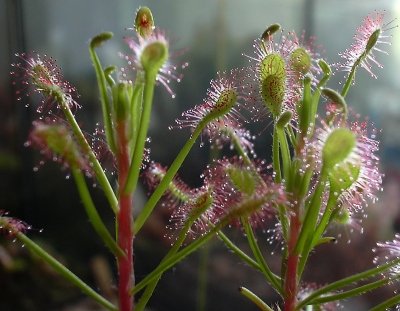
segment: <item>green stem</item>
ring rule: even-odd
[[[299,113],[299,117],[300,141],[302,141],[307,135],[307,133],[309,129],[310,122],[312,122],[312,120],[310,120],[311,113],[310,112],[312,108],[311,81],[310,77],[306,77],[303,81],[304,88],[303,89],[303,97],[301,103],[300,101]]]
[[[206,244],[203,248],[200,249],[200,255],[198,273],[197,272],[198,277],[197,300],[197,305],[196,310],[199,311],[204,311],[206,310],[207,298],[207,281],[208,273],[207,275],[208,270],[207,268],[209,260],[210,250],[210,244]]]
[[[195,241],[178,252],[171,256],[167,259],[162,261],[158,267],[156,268],[142,280],[131,290],[131,294],[134,294],[138,292],[148,285],[151,282],[157,279],[160,275],[180,261],[196,250],[203,245],[215,235],[220,228],[219,226],[213,228],[213,229]]]
[[[244,227],[247,239],[250,247],[257,262],[268,281],[277,292],[282,295],[283,294],[282,289],[280,283],[281,280],[271,271],[264,258],[257,242],[253,231],[250,224],[247,219],[242,219],[242,224]]]
[[[130,145],[132,153],[135,149],[136,141],[138,133],[138,128],[140,124],[142,110],[143,92],[144,84],[142,75],[140,75],[135,79],[135,84],[133,88],[131,103],[131,138]]]
[[[245,164],[249,165],[253,165],[253,164],[247,153],[244,149],[237,136],[234,134],[229,133],[235,148],[239,155],[243,160]]]
[[[114,239],[113,239],[98,213],[96,208],[93,202],[84,177],[80,169],[75,167],[71,169],[80,197],[84,206],[89,219],[92,225],[96,232],[101,238],[106,245],[114,255],[119,256],[125,256],[124,252],[120,249]]]
[[[299,275],[301,275],[304,269],[310,253],[313,247],[319,244],[320,239],[327,227],[333,211],[336,206],[337,201],[337,197],[334,193],[330,192],[327,204],[323,215],[319,223],[316,227],[311,237],[307,240],[303,250],[303,254],[300,260],[299,267]]]
[[[228,248],[246,263],[251,267],[261,272],[262,272],[262,270],[257,262],[251,258],[246,254],[238,247],[221,231],[220,230],[217,234],[219,238],[223,241]]]
[[[314,292],[300,303],[297,307],[298,310],[307,305],[311,301],[328,293],[332,291],[339,290],[339,289],[349,285],[374,276],[383,272],[400,263],[400,259],[395,260],[365,271],[339,280],[320,288]]]
[[[96,156],[88,143],[75,119],[68,105],[64,100],[60,100],[60,105],[70,125],[79,144],[83,151],[88,157],[91,164],[96,177],[106,196],[114,213],[117,214],[118,212],[118,202],[114,192]]]
[[[140,311],[144,310],[156,287],[158,283],[161,278],[163,273],[161,273],[158,277],[153,280],[150,284],[148,284],[145,290],[135,307],[135,311]],[[187,233],[192,225],[194,220],[189,219],[185,226],[182,228],[176,241],[166,255],[165,255],[160,264],[164,262],[173,255],[177,252],[183,243],[186,237]]]
[[[312,240],[311,247],[312,247],[316,244],[323,234],[327,227],[333,211],[336,206],[337,200],[338,197],[331,191],[329,195],[328,201],[323,215],[316,229]]]
[[[116,124],[116,130],[118,142],[117,154],[119,201],[119,212],[117,216],[117,239],[119,247],[124,251],[125,256],[118,256],[117,260],[118,272],[118,294],[120,311],[133,311],[134,302],[133,298],[128,291],[133,287],[135,282],[134,275],[134,264],[135,256],[133,250],[133,243],[135,236],[132,229],[133,215],[133,193],[124,193],[123,190],[125,186],[130,163],[129,144],[127,134],[127,121],[124,119],[119,119]]]
[[[348,77],[344,85],[342,90],[341,95],[345,98],[352,84],[355,77],[357,67],[358,67],[365,58],[367,55],[366,51],[364,51],[364,53],[357,59],[353,65]]]
[[[309,190],[309,187],[311,179],[313,175],[313,170],[310,168],[308,168],[306,169],[301,182],[299,192],[299,198],[305,198]]]
[[[274,311],[269,306],[256,295],[245,287],[240,287],[239,290],[240,293],[254,303],[260,310],[265,311]]]
[[[164,177],[159,184],[137,217],[134,226],[135,233],[138,233],[143,225],[166,190],[168,189],[169,185],[185,159],[195,142],[198,137],[206,125],[206,122],[200,122],[193,133],[190,138],[185,144],[169,168]]]
[[[229,239],[222,231],[218,231],[217,235],[225,244],[228,248],[240,258],[247,264],[254,269],[259,271],[265,275],[265,271],[261,268],[260,264],[251,258],[246,254]],[[273,278],[274,278],[278,280],[281,279],[276,275],[274,273]]]
[[[319,101],[321,96],[321,92],[320,88],[317,88],[312,96],[311,103],[310,101],[311,106],[310,111],[310,115],[309,119],[310,125],[308,130],[307,137],[310,138],[313,136],[315,128],[316,122],[316,118],[318,109]]]
[[[273,148],[272,152],[273,160],[273,168],[275,175],[275,181],[276,183],[280,183],[282,179],[281,174],[279,154],[279,143],[277,131],[277,126],[274,126],[273,137]]]
[[[238,138],[235,134],[230,134],[233,143],[235,148],[239,155],[241,157],[245,164],[252,168],[253,171],[257,179],[257,182],[259,182],[265,186],[267,186],[264,180],[260,175],[257,169],[254,164],[251,160],[247,153],[244,149]]]
[[[113,133],[113,129],[109,99],[108,97],[106,83],[107,83],[106,78],[99,59],[95,50],[95,44],[93,44],[95,37],[89,46],[89,53],[93,63],[95,69],[98,85],[102,107],[103,120],[107,143],[111,150],[115,153],[116,149],[116,145]]]
[[[400,294],[394,296],[387,300],[374,307],[369,310],[371,311],[378,311],[387,310],[391,307],[396,305],[400,303]]]
[[[345,98],[353,82],[355,76],[357,65],[358,67],[358,63],[356,62],[353,66],[348,76],[341,92],[341,95]]]
[[[17,232],[16,236],[31,252],[37,255],[48,264],[57,272],[63,277],[71,283],[77,287],[85,294],[90,297],[108,310],[114,311],[118,311],[118,308],[96,292],[91,288],[72,272],[48,253],[41,247],[21,232]]]
[[[295,307],[297,299],[299,280],[298,273],[299,253],[296,249],[299,239],[299,235],[301,224],[299,217],[300,206],[298,201],[293,207],[293,210],[290,216],[290,224],[289,233],[286,251],[286,256],[288,257],[283,257],[282,270],[285,274],[284,281],[284,311],[293,311]]]
[[[321,200],[323,192],[327,186],[325,185],[327,177],[323,170],[320,175],[320,179],[314,193],[310,203],[309,203],[300,233],[296,247],[296,253],[301,254],[303,253],[303,249],[306,242],[309,238],[313,234],[319,213]]]
[[[296,136],[294,131],[292,127],[292,126],[288,125],[290,126],[285,127],[286,132],[289,137],[289,141],[294,148],[295,150],[296,148],[296,144],[297,144],[296,140]]]
[[[279,146],[280,144],[280,150],[282,158],[283,170],[283,177],[287,183],[289,177],[291,160],[290,153],[287,141],[286,135],[284,129],[278,128],[277,126],[276,132],[278,136]]]
[[[282,232],[282,236],[285,242],[286,240],[286,243],[288,239],[289,225],[289,220],[286,213],[287,209],[287,207],[283,204],[279,204],[278,207],[278,211],[279,223],[281,224]]]
[[[155,75],[151,75],[146,72],[145,75],[145,81],[143,97],[143,108],[141,116],[140,121],[139,131],[137,135],[136,140],[134,151],[132,157],[131,163],[125,188],[122,190],[126,193],[132,193],[135,191],[137,184],[143,158],[143,153],[150,121],[153,99],[156,76]]]
[[[164,272],[181,260],[193,252],[205,243],[221,230],[225,226],[232,222],[233,219],[241,218],[258,209],[265,203],[266,198],[257,198],[255,199],[246,201],[242,203],[234,208],[221,219],[210,231],[206,233],[189,245],[167,259],[162,261],[156,269],[155,269],[140,282],[131,290],[131,294],[136,293],[142,289]]]
[[[308,304],[312,305],[321,304],[333,301],[337,301],[357,296],[385,285],[389,283],[391,281],[388,279],[381,279],[361,286],[350,290],[335,294],[325,296],[317,298],[309,302]]]

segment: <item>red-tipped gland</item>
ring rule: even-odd
[[[200,218],[207,210],[207,209],[211,207],[213,202],[213,197],[208,191],[202,194],[191,202],[188,203],[191,205],[191,209],[188,216],[188,221],[190,222],[194,222]]]
[[[356,34],[354,37],[354,42],[350,48],[339,54],[345,61],[339,66],[345,71],[353,72],[356,66],[360,66],[367,70],[372,77],[376,78],[376,75],[373,71],[373,66],[383,67],[383,65],[377,60],[375,52],[386,54],[388,54],[381,46],[386,45],[390,45],[389,37],[384,33],[391,28],[386,28],[390,23],[384,25],[384,12],[374,12],[365,18],[362,24],[357,30]]]
[[[210,224],[214,223],[216,218],[214,208],[215,208],[213,194],[210,188],[206,187],[202,187],[191,192],[190,198],[175,208],[171,216],[168,228],[175,233],[181,231],[184,227],[187,231],[187,236],[194,238],[201,234],[203,234],[210,229]]]
[[[164,195],[162,205],[168,208],[173,209],[178,208],[178,204],[187,203],[195,198],[197,194],[195,190],[191,188],[176,175],[173,180],[169,183],[168,188]],[[144,175],[147,184],[149,188],[153,191],[164,177],[167,171],[167,168],[160,165],[160,164],[152,162],[149,166]]]
[[[208,122],[212,120],[220,117],[226,114],[232,109],[235,104],[237,100],[237,93],[235,90],[231,89],[227,89],[223,91],[222,91],[218,99],[214,105],[213,107],[205,118]]]
[[[35,92],[44,96],[37,110],[38,113],[48,112],[50,115],[53,111],[53,107],[56,102],[58,108],[61,104],[73,108],[80,107],[78,103],[75,101],[74,97],[79,97],[74,87],[69,82],[64,80],[60,69],[53,58],[37,54],[29,55],[23,53],[15,55],[24,61],[12,65],[16,70],[10,73],[20,80],[20,82],[25,90],[27,96],[31,95]],[[17,91],[17,94],[21,94],[21,91]],[[33,89],[29,89],[30,85]]]
[[[217,161],[205,171],[205,183],[213,189],[214,203],[217,217],[223,221],[226,215],[231,223],[240,227],[240,216],[249,217],[249,223],[255,228],[264,226],[266,221],[275,215],[276,211],[276,205],[286,201],[282,185],[273,183],[272,178],[262,173],[266,169],[264,161],[255,161],[251,163],[247,163],[243,159],[234,157],[230,159],[224,158]]]
[[[54,79],[53,75],[49,72],[48,68],[41,63],[37,63],[32,66],[31,70],[32,82],[38,87],[44,89],[54,84]]]
[[[348,122],[341,119],[334,118],[329,125],[322,121],[322,127],[316,129],[317,140],[311,144],[309,149],[313,155],[313,162],[308,163],[319,163],[323,165],[319,168],[329,180],[332,193],[338,198],[338,204],[344,206],[351,211],[357,211],[361,210],[370,202],[376,202],[378,199],[377,193],[381,191],[382,175],[379,171],[379,159],[377,155],[379,148],[379,144],[376,140],[376,129],[365,121],[360,121]]]
[[[0,210],[0,235],[4,235],[9,238],[14,238],[17,233],[24,233],[31,228],[29,225],[22,221],[18,219],[12,217],[6,216],[8,214],[2,210]]]
[[[88,166],[70,132],[67,127],[62,124],[47,124],[43,122],[35,122],[29,137],[29,143],[41,150],[43,154],[45,154],[54,160],[66,163],[68,166],[76,168],[83,168],[87,169]]]
[[[373,259],[373,263],[378,266],[380,266],[394,260],[398,263],[383,271],[384,277],[389,279],[393,281],[397,281],[397,283],[399,279],[400,263],[397,262],[400,258],[400,234],[396,232],[394,239],[390,241],[381,242],[377,243],[377,248],[372,249],[372,251],[377,253],[377,256]]]
[[[137,12],[136,14],[135,21],[135,28],[137,32],[141,37],[145,38],[149,37],[152,33],[155,27],[154,24],[154,19],[151,10],[147,7],[140,7]]]
[[[43,63],[37,63],[32,66],[31,71],[31,77],[33,85],[39,90],[46,96],[53,97],[57,102],[61,102],[64,97],[63,89],[58,85],[58,80],[49,70]]]

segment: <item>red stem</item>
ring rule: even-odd
[[[118,231],[118,246],[124,251],[125,255],[118,257],[118,263],[119,281],[118,285],[119,293],[119,303],[120,311],[133,311],[133,296],[128,292],[134,287],[134,274],[133,263],[134,259],[133,254],[133,242],[134,236],[131,224],[132,224],[132,194],[124,194],[123,189],[124,189],[128,173],[130,162],[128,142],[126,135],[126,123],[120,120],[117,124],[118,148],[117,157],[119,176],[118,175],[119,195]]]
[[[295,249],[298,238],[299,237],[300,227],[301,224],[298,217],[298,213],[294,213],[291,217],[290,222],[290,233],[288,247],[287,267],[285,279],[285,285],[284,290],[285,294],[284,301],[284,311],[294,311],[296,306],[296,302],[298,287],[297,272],[299,257]]]

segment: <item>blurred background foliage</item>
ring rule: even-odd
[[[173,86],[178,96],[174,99],[160,87],[157,91],[150,133],[151,158],[168,166],[189,135],[188,131],[166,130],[184,110],[201,102],[209,85],[216,72],[246,65],[247,60],[241,53],[252,54],[252,42],[270,23],[279,22],[286,31],[293,30],[316,36],[323,57],[331,64],[339,61],[338,53],[350,46],[356,28],[365,16],[375,10],[386,10],[388,22],[400,16],[400,0],[273,0],[206,0],[118,1],[96,0],[0,0],[0,207],[32,225],[31,235],[47,246],[76,273],[111,297],[116,294],[113,285],[113,260],[92,232],[67,171],[61,170],[56,164],[48,163],[34,173],[33,168],[40,162],[40,155],[23,146],[32,121],[37,118],[33,97],[17,102],[15,94],[18,87],[13,85],[9,74],[16,52],[34,51],[54,57],[70,82],[77,87],[82,108],[75,114],[83,128],[90,133],[101,118],[101,113],[94,73],[87,51],[89,39],[101,31],[112,31],[115,37],[99,51],[103,65],[122,64],[117,52],[128,51],[121,38],[130,34],[135,10],[142,5],[150,6],[158,26],[166,30],[176,50],[186,50],[179,60],[190,64],[181,83]],[[389,56],[378,55],[385,68],[376,71],[379,80],[372,79],[364,70],[358,70],[356,86],[348,95],[348,104],[362,115],[368,116],[380,129],[382,169],[386,176],[380,202],[369,208],[369,218],[363,220],[364,234],[344,230],[338,244],[321,248],[321,253],[312,257],[316,265],[307,275],[309,280],[326,282],[371,265],[373,255],[370,250],[377,240],[390,239],[393,233],[400,229],[399,211],[400,185],[400,31],[396,28],[388,32],[394,36],[392,47],[388,47]],[[238,310],[254,310],[253,306],[235,291],[241,284],[248,287],[270,302],[276,298],[262,279],[228,253],[218,241],[214,241],[208,248],[181,263],[163,278],[150,305],[151,310]],[[0,310],[97,310],[80,293],[60,279],[12,241],[5,241],[0,248]],[[156,265],[170,242],[164,238],[168,212],[159,208],[149,224],[135,241],[137,278],[141,278]],[[199,177],[209,158],[208,144],[203,148],[195,147],[179,173],[190,186],[198,186],[201,181]],[[253,131],[257,138],[256,149],[259,157],[268,159],[270,155],[270,121],[266,121]],[[389,294],[389,290],[344,305],[347,310],[363,310],[379,296]],[[113,217],[100,191],[94,187],[93,196],[103,215],[112,225]],[[258,238],[268,249],[267,256],[274,260],[280,245],[268,243],[269,227]],[[343,79],[343,74],[337,72],[328,86],[335,88]],[[147,191],[144,186],[138,193],[136,207],[140,208]],[[231,235],[241,240],[242,232],[231,230]]]

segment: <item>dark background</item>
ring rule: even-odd
[[[179,60],[191,63],[181,84],[172,86],[178,96],[173,100],[162,87],[157,88],[150,132],[152,158],[168,166],[189,135],[188,131],[166,130],[185,109],[201,102],[207,88],[216,71],[245,65],[247,61],[241,54],[252,53],[252,42],[270,23],[279,22],[285,30],[294,30],[299,34],[304,28],[307,34],[314,34],[323,48],[323,56],[330,64],[339,61],[338,54],[351,44],[353,35],[364,16],[376,10],[387,10],[387,22],[400,16],[400,1],[288,0],[273,1],[209,0],[202,1],[188,0],[139,1],[71,0],[0,0],[0,208],[32,225],[30,236],[44,245],[75,272],[95,287],[99,287],[111,297],[115,294],[112,280],[102,287],[100,278],[115,274],[113,260],[93,233],[81,205],[72,181],[67,178],[69,172],[50,162],[33,172],[42,157],[36,152],[24,147],[31,123],[37,116],[35,112],[35,98],[25,98],[22,102],[16,100],[16,91],[9,74],[17,52],[34,51],[53,56],[58,62],[67,80],[77,87],[82,107],[75,115],[86,132],[92,132],[101,115],[94,72],[87,51],[88,43],[91,37],[102,31],[112,31],[116,36],[99,51],[103,64],[122,64],[117,52],[128,51],[121,38],[130,33],[125,29],[132,26],[135,10],[141,5],[147,5],[152,9],[157,25],[167,30],[174,47],[186,49],[186,53]],[[388,240],[399,227],[400,139],[400,33],[397,27],[387,32],[394,36],[392,47],[387,47],[390,56],[378,55],[378,59],[385,65],[383,69],[373,69],[380,79],[374,80],[363,70],[358,70],[356,86],[350,92],[347,99],[350,106],[373,121],[380,131],[382,170],[386,175],[380,201],[368,208],[369,217],[364,220],[364,234],[344,230],[338,244],[321,248],[320,254],[311,257],[315,264],[306,276],[310,281],[325,282],[371,266],[373,255],[371,249],[378,240]],[[199,300],[199,270],[203,264],[208,272],[206,310],[255,310],[255,307],[237,293],[238,286],[247,286],[268,301],[275,301],[272,292],[259,276],[252,272],[215,240],[209,246],[178,265],[163,277],[148,310],[195,310]],[[0,248],[0,310],[96,310],[97,306],[91,304],[74,289],[12,241],[5,241]],[[150,224],[136,240],[136,267],[138,280],[155,266],[168,248],[164,235],[167,216],[160,208]],[[208,144],[203,149],[196,145],[181,170],[180,175],[190,186],[198,186],[201,181],[199,177],[209,158]],[[269,159],[270,128],[267,122],[256,130],[258,157]],[[392,289],[346,304],[345,310],[365,310],[367,305],[380,300],[379,296],[389,294]],[[100,190],[94,187],[92,194],[103,216],[112,228],[113,217]],[[267,245],[269,234],[260,232],[259,238],[274,265],[278,265],[277,257],[268,253],[279,249],[279,245]],[[136,197],[136,206],[140,208],[147,192],[146,188],[141,188]],[[343,78],[339,72],[328,85],[334,89]],[[231,229],[230,234],[239,241],[244,240],[241,233]]]

